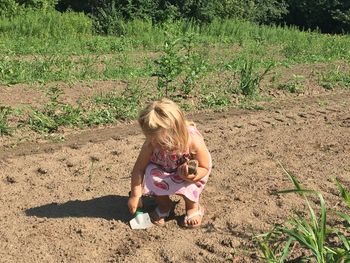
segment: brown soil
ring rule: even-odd
[[[296,176],[303,186],[321,191],[325,198],[328,209],[344,209],[332,178],[337,176],[350,191],[350,91],[335,90],[331,92],[310,96],[301,96],[276,100],[265,105],[262,111],[231,110],[223,113],[203,113],[190,116],[204,135],[213,158],[214,168],[200,201],[206,210],[202,228],[190,230],[179,227],[184,214],[184,202],[176,196],[172,199],[177,203],[173,216],[164,227],[155,227],[145,230],[131,230],[127,223],[131,219],[127,207],[127,198],[130,182],[130,172],[144,139],[135,123],[75,132],[67,135],[63,143],[22,143],[13,148],[0,147],[0,262],[224,262],[260,262],[252,236],[271,229],[275,223],[284,223],[295,210],[306,210],[302,199],[293,194],[279,196],[271,195],[272,191],[292,187],[279,162]],[[145,199],[145,207],[150,210],[155,203],[150,199]],[[336,223],[336,218],[330,214],[330,222]]]
[[[77,82],[69,84],[60,82],[54,83],[52,82],[42,87],[38,87],[37,85],[19,84],[8,86],[0,85],[0,105],[15,107],[19,107],[30,106],[39,107],[49,100],[45,93],[50,87],[58,87],[64,93],[60,97],[61,101],[66,103],[75,104],[77,100],[92,97],[92,96],[114,91],[120,91],[126,87],[126,83],[122,81],[93,81],[89,82]]]

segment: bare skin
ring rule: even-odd
[[[155,200],[159,209],[161,213],[166,213],[170,211],[172,207],[172,202],[169,196],[155,196]],[[163,217],[159,217],[155,210],[150,214],[150,218],[151,217],[153,223],[157,225],[162,226],[165,224],[165,218]]]
[[[156,196],[155,199],[161,213],[166,213],[172,209],[172,202],[169,196]],[[185,202],[186,214],[189,216],[197,212],[200,207],[198,202],[194,202],[185,197],[186,196],[181,195],[183,198]],[[201,224],[202,216],[198,215],[193,217],[192,217],[184,222],[184,225],[187,226],[191,227],[192,226],[196,226]],[[150,215],[152,219],[152,222],[157,225],[162,226],[165,224],[165,218],[163,217],[159,217],[155,211],[153,211]]]

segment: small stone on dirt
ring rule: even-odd
[[[100,158],[96,156],[90,156],[90,160],[93,162],[101,161],[100,160]]]
[[[37,171],[39,174],[43,175],[48,173],[48,170],[43,168],[38,168]]]
[[[76,149],[82,148],[77,144],[75,143],[68,146],[72,149],[78,150]]]
[[[69,167],[70,168],[74,166],[74,164],[68,161],[66,164],[68,168]]]
[[[6,182],[10,183],[11,184],[12,184],[17,182],[14,177],[10,176],[6,176]]]
[[[118,156],[122,153],[119,151],[118,151],[115,150],[110,153],[113,155]]]

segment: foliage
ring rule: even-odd
[[[58,0],[14,0],[17,2],[21,5],[23,5],[26,7],[34,8],[39,9],[51,9],[55,8],[56,4],[57,4]]]
[[[90,101],[85,102],[85,106],[79,101],[75,106],[71,104],[60,101],[60,97],[62,94],[62,90],[56,87],[50,87],[46,94],[48,102],[44,104],[42,108],[31,107],[29,114],[29,116],[25,122],[33,131],[44,133],[53,133],[58,131],[60,127],[84,127],[104,124],[113,123],[119,120],[133,119],[136,117],[141,106],[141,101],[143,94],[139,88],[134,86],[129,86],[119,95],[112,93],[98,96],[94,96]],[[0,117],[0,130],[3,122],[4,123]]]
[[[3,0],[0,4],[0,15],[10,16],[21,12],[22,7],[46,10],[55,8],[60,11],[64,12],[71,10],[78,12],[83,12],[92,16],[95,27],[98,32],[106,34],[120,32],[120,26],[127,21],[131,21],[135,19],[148,20],[159,23],[181,19],[186,19],[203,23],[211,22],[217,18],[226,19],[242,19],[261,24],[281,24],[296,25],[303,29],[319,30],[329,33],[346,33],[350,32],[350,2],[346,0],[234,0],[223,0],[219,1],[203,0],[99,0],[89,0],[85,1],[73,0]]]
[[[183,63],[183,58],[179,54],[180,48],[178,44],[181,40],[180,38],[174,40],[165,42],[163,50],[165,54],[154,61],[157,68],[153,75],[158,78],[158,83],[157,88],[161,98],[163,96],[168,97],[168,93],[175,90],[175,88],[170,86],[171,82],[173,82],[181,73],[183,69],[182,67]]]
[[[292,79],[287,82],[288,83],[283,83],[278,86],[278,89],[285,90],[291,93],[301,93],[304,89],[303,83],[304,79],[304,77],[299,75],[293,75]]]
[[[209,1],[208,8],[207,6],[206,12],[210,14],[211,20],[216,17],[227,18],[238,18],[259,23],[264,24],[271,24],[274,22],[281,21],[281,19],[287,12],[287,6],[285,1],[268,0],[242,0],[244,1],[236,0],[224,0],[222,1]]]
[[[93,17],[94,21],[94,25],[97,32],[108,35],[116,35],[120,36],[124,35],[125,32],[123,28],[124,28],[124,19],[123,19],[121,11],[116,4],[117,3],[111,3],[107,4],[103,7],[97,7]]]
[[[230,98],[226,93],[222,92],[216,92],[210,91],[212,92],[205,93],[201,95],[201,103],[203,108],[211,108],[215,110],[221,110],[231,104]]]
[[[175,19],[188,19],[203,22],[211,22],[215,17],[230,18],[241,18],[260,23],[270,23],[273,21],[277,21],[287,12],[285,0],[280,1],[274,0],[232,0],[214,1],[206,0],[171,0],[167,1],[161,0],[131,0],[85,1],[83,5],[76,0],[60,0],[58,6],[59,10],[64,10],[69,7],[77,11],[84,11],[90,13],[94,16],[98,16],[102,8],[108,14],[112,16],[113,12],[107,11],[112,7],[116,8],[125,20],[131,20],[136,18],[147,19],[157,22],[162,22]],[[106,20],[112,20],[115,18],[111,17]]]
[[[253,109],[260,108],[251,102],[257,98],[261,82],[273,65],[282,65],[289,67],[299,63],[323,62],[326,66],[330,63],[341,66],[327,72],[319,72],[319,83],[326,88],[337,86],[349,87],[350,79],[343,62],[350,59],[350,42],[347,36],[322,35],[315,32],[301,32],[294,28],[259,26],[249,22],[234,20],[216,20],[205,25],[186,20],[171,21],[161,24],[152,24],[152,21],[135,19],[122,24],[122,37],[98,36],[78,30],[68,31],[63,25],[60,33],[60,20],[56,22],[57,29],[51,30],[51,25],[39,25],[39,22],[33,23],[34,27],[30,28],[30,20],[34,17],[46,24],[49,21],[54,25],[53,20],[46,20],[50,16],[64,16],[53,10],[28,10],[23,15],[29,22],[19,16],[0,19],[0,28],[9,25],[1,34],[0,43],[0,83],[8,85],[19,83],[27,83],[39,85],[56,81],[69,83],[81,80],[115,80],[130,81],[139,80],[146,82],[147,88],[136,87],[137,92],[143,92],[158,88],[158,92],[143,95],[145,99],[153,99],[166,93],[181,104],[186,100],[186,109],[200,109],[207,108],[222,109],[233,104],[238,107]],[[135,116],[140,102],[132,95],[106,94],[93,102],[91,108],[79,104],[75,106],[57,101],[55,111],[46,104],[39,108],[32,108],[29,125],[35,130],[42,132],[56,132],[63,126],[82,127],[110,123]],[[294,78],[278,87],[293,92],[301,92],[305,80],[296,75]],[[69,19],[77,13],[65,13],[67,19],[62,23],[70,24]],[[151,74],[158,78],[158,82],[150,78]],[[8,127],[8,122],[3,121],[3,127]],[[87,16],[80,14],[86,20],[91,22]],[[45,18],[38,18],[40,13]],[[227,81],[229,87],[224,86]]]
[[[168,39],[164,42],[163,55],[154,60],[155,66],[155,70],[152,75],[157,77],[158,81],[157,83],[158,93],[160,97],[164,96],[168,97],[171,92],[176,92],[176,87],[171,85],[180,75],[182,73],[184,74],[181,88],[180,90],[185,96],[189,94],[193,88],[196,81],[202,72],[206,70],[206,62],[201,54],[194,52],[195,36],[190,34],[183,37],[176,37],[168,33]]]
[[[0,17],[11,17],[15,15],[18,11],[19,7],[15,0],[2,0],[0,3]]]
[[[112,123],[121,120],[132,119],[136,117],[141,106],[141,101],[143,94],[141,90],[137,86],[129,85],[123,92],[120,96],[113,93],[113,92],[93,98],[93,102],[95,106],[93,110],[88,114],[86,120],[86,124],[89,126],[108,123]]]
[[[323,32],[330,33],[350,33],[350,2],[347,0],[287,0],[289,7],[289,11],[285,19],[288,24],[293,24],[305,29],[318,29]]]

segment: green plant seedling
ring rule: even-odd
[[[11,114],[12,110],[10,107],[0,106],[0,135],[10,135],[12,129],[9,127],[8,122],[8,116]]]

